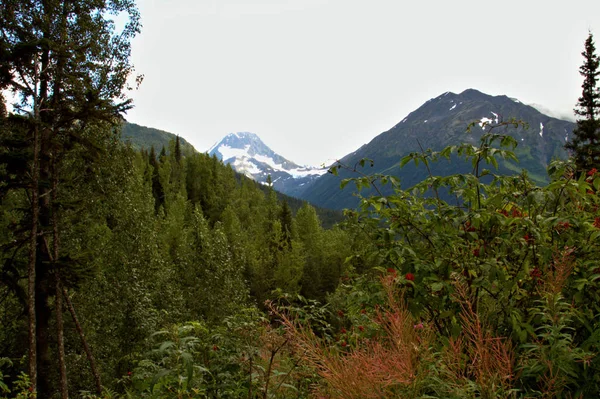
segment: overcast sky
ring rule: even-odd
[[[246,131],[257,133],[274,151],[299,164],[320,165],[344,156],[393,126],[426,101],[447,91],[458,93],[468,88],[474,88],[492,95],[506,94],[523,102],[540,104],[556,112],[570,113],[580,95],[582,79],[578,73],[585,39],[591,30],[600,49],[600,0],[511,0],[497,1],[475,0],[176,0],[138,0],[143,26],[141,35],[134,40],[132,57],[137,72],[146,75],[143,84],[134,94],[135,108],[127,116],[128,121],[178,134],[203,152],[228,133]]]

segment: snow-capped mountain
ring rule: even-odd
[[[287,195],[298,197],[308,184],[327,172],[327,168],[318,168],[307,166],[300,166],[276,153],[263,143],[259,136],[253,133],[246,132],[230,133],[208,150],[209,155],[215,155],[225,163],[231,165],[237,172],[242,173],[260,183],[266,184],[268,176],[270,176],[274,189]]]

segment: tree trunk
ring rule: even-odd
[[[96,366],[95,360],[87,342],[82,328],[77,317],[75,310],[71,301],[65,288],[63,286],[63,295],[68,308],[75,323],[78,332],[82,341],[83,346],[87,356],[90,363],[91,370],[95,381],[97,394],[100,395],[102,394],[102,386],[100,376]]]
[[[62,288],[60,266],[58,263],[59,257],[59,247],[60,243],[59,239],[58,212],[57,200],[58,192],[58,177],[57,162],[58,152],[57,145],[54,145],[52,164],[52,200],[53,211],[52,215],[53,233],[53,253],[52,260],[54,265],[55,279],[55,308],[57,328],[57,333],[58,355],[60,375],[60,391],[62,399],[68,399],[68,384],[65,358],[64,339],[64,332],[62,303]]]
[[[39,106],[36,101],[34,105],[35,120],[34,123],[33,154],[31,192],[31,222],[30,241],[28,271],[28,302],[29,352],[28,356],[29,366],[28,371],[31,384],[30,389],[35,392],[37,389],[37,344],[36,339],[37,335],[36,326],[36,271],[37,249],[37,238],[39,207],[38,201],[39,193],[39,133]]]
[[[40,88],[39,92],[40,114],[39,120],[41,127],[39,142],[40,147],[38,172],[39,176],[39,205],[38,223],[42,231],[37,235],[38,245],[36,260],[36,282],[35,286],[36,294],[35,302],[36,310],[37,372],[38,399],[50,398],[51,394],[51,377],[52,365],[49,348],[51,310],[48,301],[51,290],[50,274],[47,266],[51,256],[49,249],[43,245],[44,235],[51,224],[51,195],[48,185],[51,181],[50,153],[51,149],[51,131],[48,127],[51,123],[50,107],[48,94],[50,82],[50,52],[47,48],[41,54]],[[50,34],[45,32],[44,38],[49,38]]]
[[[56,298],[55,298],[57,330],[58,350],[58,356],[60,372],[60,390],[62,399],[68,399],[68,385],[66,365],[65,359],[64,338],[63,315],[62,308],[63,304],[62,299],[62,286],[60,276],[60,271],[56,270],[55,292]]]

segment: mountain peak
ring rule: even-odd
[[[488,95],[476,89],[470,88],[468,88],[459,94],[460,96],[467,97],[473,97],[488,96]]]
[[[230,164],[235,170],[260,183],[265,183],[270,175],[275,189],[290,196],[296,196],[303,190],[305,185],[326,172],[327,168],[317,168],[306,166],[300,166],[276,153],[265,144],[257,134],[248,132],[229,133],[208,151],[210,155],[215,155],[225,163]]]
[[[234,133],[230,133],[225,137],[236,137],[242,139],[256,139],[260,140],[259,136],[257,134],[250,132],[238,132]]]

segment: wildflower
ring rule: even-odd
[[[348,331],[344,328],[342,328],[341,331],[342,334],[346,334],[347,332]]]
[[[129,370],[127,373],[128,376],[131,376],[132,374],[131,370],[130,372]]]
[[[414,281],[415,277],[414,274],[410,273],[407,273],[405,276],[406,280],[413,281]]]
[[[342,310],[338,310],[337,314],[338,314],[339,317],[344,317],[344,312]]]
[[[395,269],[390,267],[391,268],[387,268],[387,272],[392,275],[395,276],[397,272],[396,271]]]
[[[342,341],[341,345],[342,347],[346,347],[347,345],[346,341]]]
[[[587,176],[593,176],[598,172],[596,168],[594,168],[590,169],[587,173]]]
[[[419,330],[423,329],[424,327],[423,323],[419,323],[415,325],[414,324],[414,329]]]
[[[567,221],[563,222],[559,222],[557,225],[557,226],[556,230],[560,232],[566,230],[570,228],[570,223]]]

